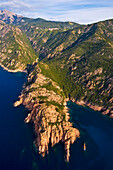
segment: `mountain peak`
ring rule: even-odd
[[[18,15],[12,12],[5,9],[4,10],[0,10],[0,20],[4,21],[9,24],[11,24],[15,22],[15,20],[19,19],[17,20],[19,20],[23,17],[20,15]]]
[[[4,14],[11,15],[16,15],[16,14],[5,9],[4,10],[0,10],[0,14]]]

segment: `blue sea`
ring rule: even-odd
[[[86,107],[79,106],[71,102],[68,102],[68,106],[70,109],[70,114],[71,116],[70,121],[73,122],[74,126],[80,129],[81,136],[71,147],[70,154],[71,152],[70,161],[68,164],[64,160],[64,151],[62,143],[58,144],[52,148],[49,146],[49,154],[43,158],[40,156],[35,148],[34,143],[35,135],[33,129],[33,124],[25,124],[24,120],[28,113],[24,106],[20,106],[14,109],[13,103],[17,100],[22,90],[22,87],[26,80],[26,73],[10,73],[4,70],[0,66],[0,170],[113,170],[113,119],[109,119],[108,116],[103,116],[100,112],[96,112]],[[84,141],[86,144],[86,151],[83,150]]]

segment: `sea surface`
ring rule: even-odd
[[[70,159],[70,163],[66,163],[64,160],[64,153],[63,144],[58,144],[52,148],[49,148],[49,154],[43,158],[40,156],[35,148],[33,141],[34,141],[35,137],[33,130],[33,126],[30,124],[25,124],[24,120],[27,115],[28,111],[22,105],[14,109],[13,103],[17,100],[22,90],[22,87],[26,80],[26,73],[10,73],[4,70],[0,66],[0,170],[113,170],[113,119],[109,119],[107,116],[103,116],[100,112],[96,112],[86,107],[79,106],[71,102],[68,102],[68,106],[70,109],[70,114],[71,116],[70,121],[73,122],[74,126],[80,129],[81,136],[71,147],[70,153],[71,153]],[[86,151],[83,150],[84,141],[86,144]]]

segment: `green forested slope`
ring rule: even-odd
[[[80,25],[72,23],[68,23],[52,22],[41,19],[31,20],[33,19],[24,18],[25,22],[20,24],[16,27],[8,25],[1,23],[1,38],[0,42],[1,54],[2,57],[0,59],[3,64],[12,69],[14,69],[20,65],[25,68],[27,64],[31,64],[34,61],[38,61],[38,64],[44,74],[56,82],[57,82],[61,89],[63,89],[65,96],[76,99],[81,99],[88,102],[111,109],[113,105],[113,20],[110,20],[88,25]],[[10,30],[5,33],[4,35],[4,30]]]
[[[32,62],[38,57],[35,54],[35,52],[30,43],[25,34],[23,34],[21,30],[19,28],[6,24],[3,22],[1,22],[0,25],[0,63],[4,65],[6,67],[13,70],[16,69],[24,70],[27,66],[27,64],[32,64]]]
[[[112,104],[113,96],[113,57],[113,20],[107,21],[98,23],[67,30],[54,30],[42,29],[30,28],[25,32],[37,54],[39,58],[39,64],[42,70],[44,75],[45,74],[57,82],[64,91],[66,97],[70,96],[71,98],[82,99],[93,104],[110,108],[112,108],[113,102]]]

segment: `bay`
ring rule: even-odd
[[[44,158],[40,156],[35,148],[33,141],[34,141],[35,137],[32,124],[25,124],[24,120],[27,115],[28,111],[22,106],[14,108],[13,104],[18,98],[22,90],[22,87],[26,80],[26,73],[10,73],[4,70],[0,66],[0,170],[61,170],[98,170],[102,169],[103,170],[113,170],[113,120],[108,118],[108,116],[103,116],[100,112],[96,112],[86,107],[79,106],[72,102],[68,102],[68,106],[70,110],[70,117],[71,115],[70,121],[72,121],[75,127],[80,128],[81,135],[71,147],[70,154],[71,152],[70,161],[71,162],[67,163],[64,160],[64,153],[63,144],[55,145],[52,149],[49,145],[49,153]],[[83,145],[85,141],[86,145],[86,151],[83,150]]]
[[[81,137],[75,144],[71,146],[71,157],[70,161],[71,167],[75,167],[76,169],[87,170],[101,170],[99,169],[106,170],[112,170],[113,168],[113,119],[111,119],[106,115],[102,115],[101,112],[97,112],[87,107],[79,106],[74,103],[70,102],[69,101],[68,106],[70,108],[71,120],[80,129],[81,133]],[[86,145],[86,151],[83,150],[83,145],[85,141]],[[76,151],[76,158],[74,158],[74,154]]]

